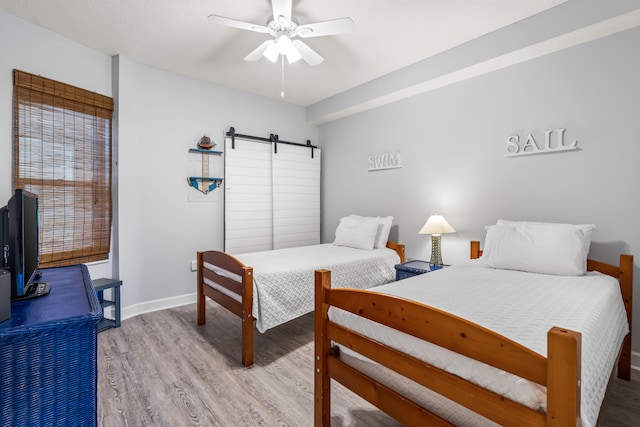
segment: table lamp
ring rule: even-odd
[[[419,232],[419,234],[431,234],[432,238],[432,250],[430,264],[439,266],[443,265],[441,254],[441,235],[447,233],[454,233],[455,231],[441,215],[435,214],[430,216]]]

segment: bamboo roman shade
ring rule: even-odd
[[[113,107],[112,98],[18,70],[14,70],[14,111],[13,186],[32,192],[39,197],[40,224],[40,267],[60,266],[108,259],[112,220],[111,179],[111,126]]]

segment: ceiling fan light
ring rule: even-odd
[[[279,52],[277,46],[274,42],[273,44],[269,45],[267,49],[264,51],[263,55],[272,62],[274,63],[278,60]]]
[[[286,35],[283,34],[279,36],[278,37],[276,41],[277,48],[279,53],[284,55],[288,55],[289,53],[293,48],[291,39]]]

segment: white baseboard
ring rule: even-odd
[[[122,309],[121,314],[121,319],[123,320],[142,314],[155,311],[171,308],[188,304],[195,303],[197,299],[196,293],[194,293],[173,297],[155,300],[133,305]]]
[[[640,353],[636,352],[632,352],[631,357],[631,369],[636,371],[640,373]]]

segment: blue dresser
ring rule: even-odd
[[[97,426],[97,323],[103,318],[101,305],[93,288],[87,268],[83,264],[74,266],[43,269],[41,281],[50,283],[51,289],[49,295],[12,303],[10,319],[0,323],[0,426]]]

